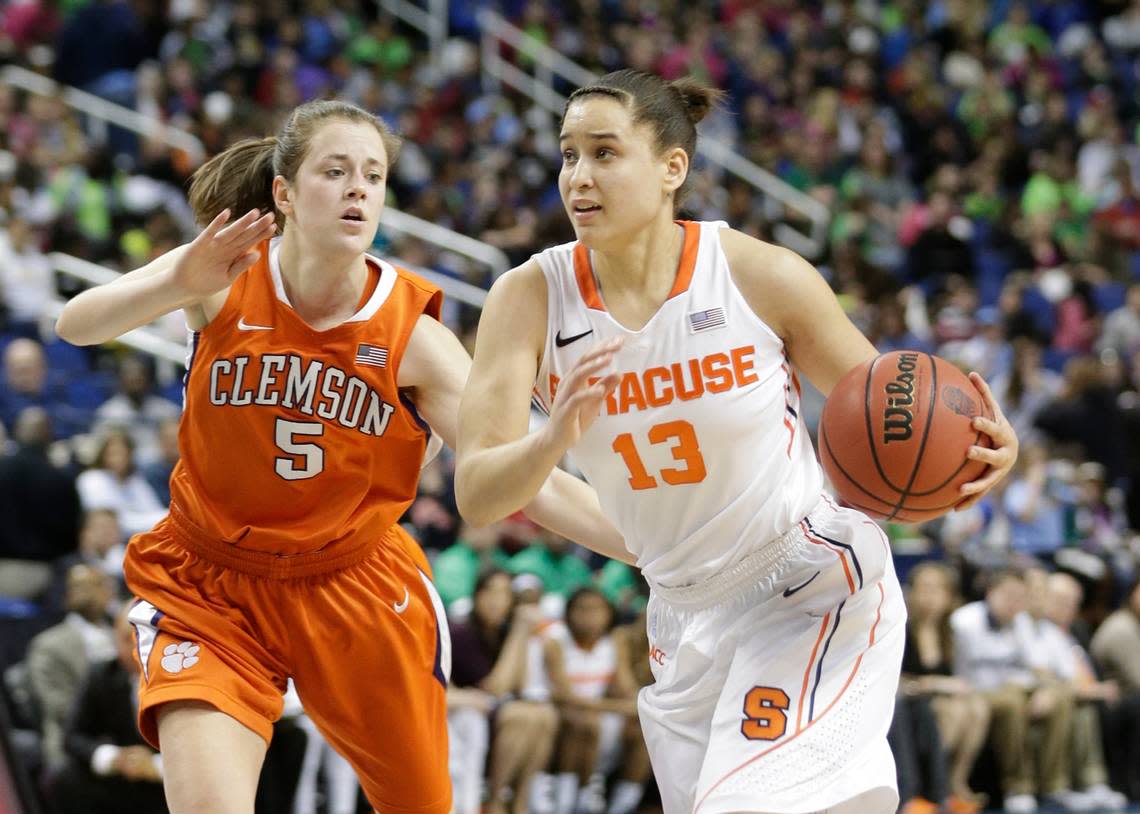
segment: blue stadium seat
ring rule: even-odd
[[[1107,314],[1123,305],[1125,300],[1126,288],[1124,284],[1117,282],[1107,282],[1094,287],[1093,292],[1093,298],[1099,311],[1103,314]]]
[[[1074,351],[1061,350],[1049,347],[1043,350],[1042,359],[1042,364],[1044,368],[1054,371],[1058,373],[1062,373],[1067,362],[1079,354]]]
[[[82,375],[77,375],[69,379],[66,384],[66,391],[68,404],[76,408],[93,411],[103,404],[114,392],[115,379],[111,374],[86,372]]]
[[[997,304],[1005,277],[1012,269],[1012,263],[1004,253],[988,248],[976,245],[974,250],[975,264],[977,272],[976,282],[978,290],[980,302],[982,306]]]
[[[183,404],[183,378],[179,376],[167,384],[161,387],[159,393],[161,396],[179,405]]]
[[[981,249],[988,245],[993,229],[991,222],[983,218],[975,218],[970,220],[973,226],[970,238],[971,245],[977,250]]]
[[[89,370],[89,353],[87,349],[75,346],[62,340],[54,340],[45,344],[44,349],[48,362],[49,369],[55,372],[62,372],[79,374]]]
[[[1052,336],[1055,329],[1056,319],[1054,305],[1036,288],[1026,288],[1023,297],[1023,307],[1033,317],[1038,328],[1048,336]]]

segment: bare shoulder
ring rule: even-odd
[[[449,328],[429,314],[420,314],[409,338],[397,371],[398,380],[400,387],[420,387],[433,384],[454,374],[465,379],[470,360],[462,344]]]
[[[502,306],[515,305],[522,307],[532,307],[540,302],[545,307],[547,290],[545,277],[537,260],[532,258],[522,264],[509,270],[498,278],[491,287],[490,297],[503,301],[497,304]]]
[[[802,313],[805,305],[820,297],[833,298],[829,287],[812,264],[791,250],[751,237],[729,227],[720,231],[721,242],[734,283],[755,313],[779,335],[786,338],[790,328],[789,315]]]
[[[541,268],[534,258],[506,272],[493,283],[484,307],[484,317],[480,322],[480,339],[486,330],[493,335],[524,342],[526,347],[534,347],[539,354],[545,343],[547,316],[547,284]]]

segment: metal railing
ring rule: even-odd
[[[531,37],[494,11],[484,10],[480,13],[482,67],[485,81],[493,87],[505,85],[525,95],[553,115],[561,115],[567,98],[555,89],[555,80],[560,78],[578,87],[591,83],[599,77],[595,74]],[[819,258],[825,245],[830,214],[826,206],[740,155],[727,145],[703,136],[698,141],[697,152],[709,162],[745,181],[769,198],[799,214],[811,224],[808,231],[802,231],[787,223],[777,223],[773,228],[774,237],[784,245],[811,259]],[[506,45],[533,63],[533,74],[502,57],[501,45]]]
[[[119,337],[117,341],[167,362],[184,365],[186,361],[186,347],[184,343],[176,342],[163,336],[152,327],[145,326],[133,330]],[[92,285],[104,284],[119,278],[122,273],[65,253],[54,252],[48,255],[54,270]],[[488,292],[483,289],[439,272],[404,263],[397,258],[392,258],[395,263],[419,274],[442,288],[448,298],[481,308]],[[53,319],[58,317],[65,304],[65,300],[57,299],[48,303],[45,314]]]
[[[146,116],[130,108],[110,102],[103,98],[71,86],[63,85],[49,78],[19,66],[9,65],[0,69],[0,82],[38,95],[59,98],[70,107],[87,115],[90,119],[89,126],[94,130],[93,135],[100,140],[106,140],[106,125],[114,125],[164,143],[172,147],[186,152],[195,166],[205,159],[205,150],[201,141],[187,131],[166,124],[152,117]]]
[[[119,337],[116,341],[152,355],[159,359],[181,365],[186,363],[186,345],[162,336],[152,328],[144,326],[133,330]],[[93,285],[98,285],[110,282],[120,277],[121,273],[83,259],[59,252],[52,252],[49,258],[55,270]],[[65,304],[63,300],[56,300],[48,303],[47,314],[53,319],[58,317]]]
[[[422,8],[407,0],[377,0],[377,6],[427,35],[433,64],[437,63],[448,32],[448,0],[427,0],[427,9]]]
[[[496,247],[447,228],[390,207],[385,207],[380,216],[381,226],[399,233],[412,235],[441,249],[459,254],[484,264],[491,268],[493,275],[497,277],[510,268],[511,264],[507,255]]]

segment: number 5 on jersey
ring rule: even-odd
[[[285,480],[296,480],[313,478],[324,470],[324,449],[316,443],[298,443],[298,436],[318,437],[323,435],[324,425],[317,422],[299,422],[278,418],[275,427],[275,442],[278,448],[288,456],[275,458],[275,472]]]
[[[676,443],[670,449],[673,459],[684,464],[683,467],[662,468],[658,474],[666,484],[673,485],[699,483],[705,479],[707,472],[693,426],[688,421],[678,420],[655,425],[648,432],[649,444],[657,445],[676,439]],[[655,489],[658,485],[657,479],[647,472],[631,433],[623,433],[613,440],[612,449],[622,457],[630,473],[629,483],[633,490]]]

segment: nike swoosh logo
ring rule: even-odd
[[[594,332],[592,329],[585,332],[565,338],[561,337],[560,332],[556,333],[555,341],[556,347],[563,347],[578,340]]]
[[[783,597],[789,597],[801,590],[811,583],[815,578],[819,576],[820,571],[816,571],[809,579],[797,586],[786,588],[783,592]]]
[[[393,602],[393,608],[398,614],[402,614],[408,608],[410,600],[410,595],[407,586],[405,586],[405,596],[402,602]]]
[[[240,318],[237,326],[239,330],[246,331],[272,330],[274,326],[267,326],[250,324],[245,322],[244,317]]]

